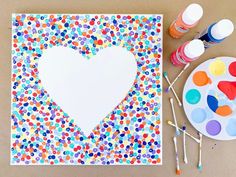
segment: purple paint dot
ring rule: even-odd
[[[212,120],[208,122],[206,126],[206,130],[210,135],[214,136],[218,135],[221,131],[221,125],[218,121],[214,120]]]

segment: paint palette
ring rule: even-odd
[[[197,67],[193,71],[189,77],[184,87],[183,94],[183,101],[184,109],[188,119],[191,123],[198,131],[207,136],[214,139],[221,140],[227,140],[236,139],[236,58],[230,57],[217,57],[217,58],[208,60]]]

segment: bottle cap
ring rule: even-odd
[[[234,26],[232,22],[233,21],[231,21],[227,19],[223,19],[221,20],[214,25],[212,26],[211,33],[212,37],[218,40],[221,40],[229,36],[234,30]]]
[[[195,39],[191,41],[185,46],[184,51],[185,55],[189,58],[193,59],[197,57],[198,57],[203,54],[205,50],[204,45],[202,41],[198,39]]]
[[[198,21],[199,21],[203,14],[203,10],[201,6],[198,4],[192,3],[194,4],[190,4],[184,11],[182,15],[182,19],[184,23],[188,25],[192,25],[194,24]]]

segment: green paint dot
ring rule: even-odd
[[[188,91],[185,97],[187,102],[190,104],[196,104],[200,101],[201,97],[201,95],[199,91],[195,89],[192,89]]]

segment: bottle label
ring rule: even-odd
[[[183,64],[187,64],[187,62],[183,59],[179,50],[179,48],[176,52],[176,58],[178,61],[179,62]]]
[[[176,19],[173,23],[176,30],[180,32],[181,33],[186,33],[190,30],[181,26],[178,26],[176,23]]]

